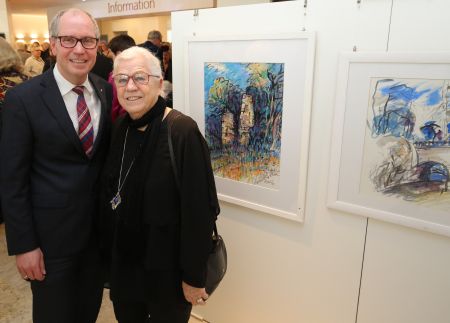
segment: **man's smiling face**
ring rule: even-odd
[[[96,60],[96,56],[97,48],[87,49],[82,46],[81,42],[77,42],[74,48],[64,48],[58,38],[51,38],[51,48],[57,59],[57,64],[59,72],[63,75],[63,77],[73,84],[78,85],[82,84],[86,79],[87,75],[94,65]],[[58,36],[71,36],[80,39],[87,37],[96,38],[94,25],[90,19],[85,13],[77,11],[69,11],[61,17],[59,28]]]

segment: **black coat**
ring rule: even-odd
[[[161,126],[156,153],[145,181],[144,198],[142,210],[142,227],[139,233],[123,230],[124,226],[111,210],[109,202],[112,196],[104,196],[102,207],[106,209],[102,214],[107,217],[102,219],[105,238],[115,234],[112,244],[111,285],[111,299],[166,300],[182,297],[181,280],[195,287],[204,287],[206,278],[206,264],[211,246],[211,237],[215,216],[211,208],[208,178],[208,168],[205,163],[210,163],[208,148],[195,122],[187,116],[178,117],[172,125],[173,146],[181,183],[181,193],[177,188],[169,155],[167,135],[167,121],[169,114]],[[127,254],[122,254],[116,247],[122,241],[139,241],[143,244],[134,248],[144,251],[139,259],[130,259]],[[113,144],[123,143],[123,139],[113,135]],[[115,125],[119,130],[124,119],[119,119]],[[127,189],[126,182],[122,189]],[[141,235],[137,240],[135,235]]]

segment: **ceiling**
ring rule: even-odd
[[[9,6],[10,14],[36,14],[43,15],[47,14],[47,8],[51,7],[68,5],[81,2],[81,0],[7,0]],[[91,1],[93,0],[86,0]]]

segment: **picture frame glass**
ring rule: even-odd
[[[450,124],[450,73],[447,60],[443,55],[395,55],[377,54],[355,55],[349,54],[342,57],[336,97],[335,126],[333,147],[335,146],[330,167],[330,206],[347,211],[441,234],[450,235],[450,195],[448,188],[450,161],[450,140],[449,136]]]
[[[310,102],[312,79],[313,40],[311,36],[297,35],[255,36],[221,36],[193,37],[187,41],[187,89],[186,100],[187,112],[196,121],[210,148],[218,195],[222,200],[301,222],[303,218],[309,132]]]

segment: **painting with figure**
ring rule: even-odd
[[[206,62],[204,66],[205,124],[205,136],[211,151],[211,156],[214,173],[217,176],[228,179],[275,189],[279,186],[282,137],[284,63],[247,63],[225,62]]]
[[[450,199],[448,189],[450,162],[450,80],[383,78],[371,78],[366,132],[364,142],[364,153],[360,187],[361,191],[366,193],[377,192],[423,205],[438,206],[443,206],[448,210]]]

